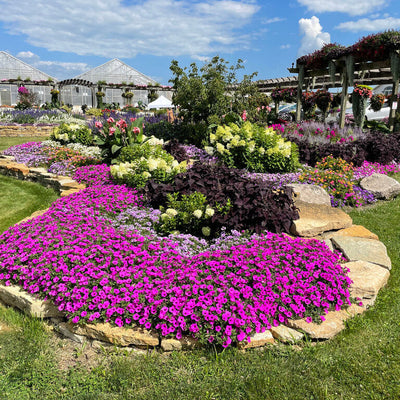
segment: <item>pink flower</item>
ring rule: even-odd
[[[114,123],[115,122],[114,118],[110,117],[107,119],[108,124],[109,123]]]
[[[117,128],[111,127],[109,129],[109,135],[111,136],[115,133],[116,129]]]
[[[95,123],[95,127],[99,129],[103,128],[103,124],[99,121],[96,121]]]
[[[134,127],[133,129],[133,133],[137,135],[138,134],[140,134],[140,128],[138,127]]]

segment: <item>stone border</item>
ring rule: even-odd
[[[249,349],[279,342],[293,344],[306,337],[315,340],[324,340],[332,338],[345,328],[345,320],[366,311],[368,307],[373,305],[380,289],[386,285],[390,275],[391,263],[384,244],[380,242],[377,236],[362,226],[353,225],[350,217],[343,210],[332,207],[317,201],[315,205],[312,200],[306,201],[296,198],[295,203],[299,210],[300,218],[292,223],[291,234],[307,239],[324,241],[330,249],[340,251],[349,262],[342,264],[349,270],[349,276],[353,281],[350,291],[352,297],[360,299],[360,305],[353,305],[344,310],[329,312],[321,324],[307,323],[305,319],[289,320],[287,326],[281,325],[261,333],[254,334],[249,343],[245,342],[239,343],[239,349]],[[6,305],[17,308],[29,315],[49,320],[57,332],[63,336],[78,343],[82,343],[89,340],[94,347],[120,346],[131,350],[158,349],[165,351],[188,350],[199,346],[198,342],[189,336],[181,339],[162,338],[158,333],[138,327],[124,328],[112,326],[108,323],[90,324],[79,326],[67,321],[65,314],[60,312],[51,302],[38,299],[17,287],[0,285],[0,301]],[[49,173],[43,168],[29,168],[23,164],[15,163],[14,157],[0,156],[0,173],[25,180],[30,180],[55,189],[63,197],[87,187],[67,177]],[[33,218],[44,213],[46,209],[34,213],[23,221]]]
[[[46,137],[50,136],[55,126],[59,125],[57,124],[53,125],[43,125],[39,126],[35,125],[0,125],[0,137],[19,137],[40,136]]]
[[[63,197],[80,190],[86,188],[86,185],[79,183],[71,178],[71,177],[59,175],[47,172],[46,168],[39,168],[29,167],[24,164],[15,162],[15,158],[12,156],[8,156],[0,155],[0,172],[1,174],[14,177],[20,180],[26,180],[38,183],[45,187],[49,187],[52,188]]]

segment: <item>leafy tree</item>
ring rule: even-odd
[[[239,59],[235,65],[231,65],[221,57],[215,56],[200,68],[193,62],[189,68],[181,68],[176,60],[172,61],[170,68],[174,76],[170,81],[174,86],[173,104],[179,107],[180,115],[186,123],[194,123],[214,121],[215,117],[220,118],[231,110],[237,113],[242,113],[250,103],[249,100],[251,97],[254,104],[254,96],[261,95],[252,79],[257,73],[244,76],[243,80],[239,82],[236,76],[237,71],[243,68],[243,61]]]

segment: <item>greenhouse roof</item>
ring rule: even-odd
[[[128,84],[132,83],[136,85],[155,85],[157,82],[121,61],[116,58],[105,63],[73,78],[82,79],[96,83],[100,81],[104,81],[108,83],[120,84],[124,82]]]
[[[4,51],[0,51],[0,79],[4,80],[15,79],[19,78],[23,80],[29,79],[33,81],[46,81],[50,79],[56,81],[58,80],[32,66],[26,63],[11,55]]]

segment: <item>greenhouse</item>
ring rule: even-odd
[[[117,59],[112,60],[70,79],[60,81],[1,50],[0,55],[0,105],[7,106],[17,105],[18,99],[18,87],[23,86],[37,95],[38,103],[42,104],[51,101],[51,89],[59,91],[59,100],[62,104],[66,104],[78,107],[85,105],[89,107],[98,107],[103,104],[115,103],[121,106],[142,104],[146,105],[157,98],[161,91],[165,97],[172,99],[172,87],[159,85],[156,81]]]
[[[51,100],[51,96],[50,91],[57,81],[56,79],[45,73],[3,51],[0,51],[0,105],[14,105],[17,103],[18,93],[18,88],[23,83],[32,92],[36,94],[41,104]]]

